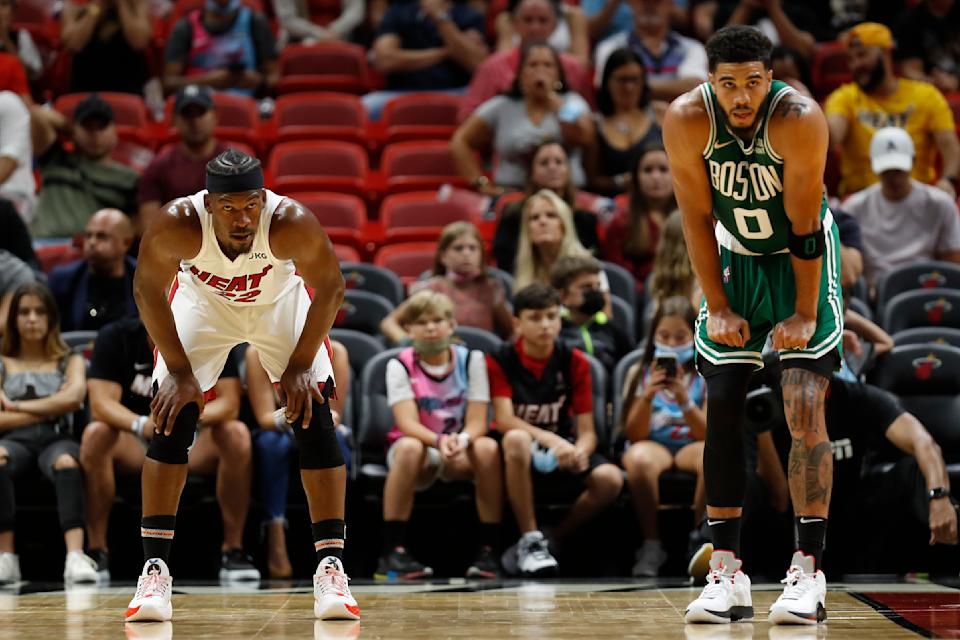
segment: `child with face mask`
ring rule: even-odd
[[[413,343],[388,363],[386,371],[387,399],[396,423],[388,436],[387,464],[389,469],[384,491],[384,545],[376,573],[377,578],[413,579],[433,576],[433,569],[417,561],[405,548],[405,530],[412,511],[415,492],[427,489],[437,480],[475,482],[481,547],[476,558],[467,570],[467,577],[497,577],[499,564],[494,553],[502,515],[503,474],[498,443],[488,436],[487,412],[490,399],[486,362],[483,352],[450,343],[456,325],[453,302],[445,294],[422,290],[406,301],[399,321]]]
[[[623,413],[625,418],[617,450],[622,453],[621,464],[627,473],[627,481],[645,542],[637,552],[633,576],[655,577],[667,558],[659,539],[657,512],[659,501],[658,488],[659,476],[667,470],[674,469],[695,474],[697,478],[693,509],[696,523],[701,520],[705,508],[702,463],[706,424],[706,385],[694,366],[694,325],[697,311],[685,296],[675,296],[664,299],[654,317],[642,360],[628,372]]]
[[[560,338],[568,347],[577,348],[598,359],[611,374],[617,363],[631,348],[629,340],[622,330],[612,322],[603,310],[607,302],[607,296],[602,289],[601,276],[603,272],[601,263],[590,256],[569,256],[558,259],[551,270],[551,284],[559,293],[562,306],[561,317],[562,321]]]
[[[414,283],[410,287],[411,294],[424,290],[446,294],[453,302],[455,319],[458,324],[488,330],[507,340],[512,334],[512,316],[507,303],[506,294],[500,281],[490,275],[485,268],[486,258],[482,240],[478,230],[474,225],[462,221],[449,224],[442,231],[438,242],[432,276],[426,280]],[[404,313],[405,301],[381,322],[381,331],[394,343],[401,343],[409,337],[397,319]]]

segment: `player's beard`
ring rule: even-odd
[[[732,124],[728,115],[724,109],[720,109],[721,114],[725,125],[729,130],[742,139],[748,139],[754,135],[767,110],[768,101],[764,100],[760,108],[756,111],[754,119],[752,123],[745,127],[737,127]]]

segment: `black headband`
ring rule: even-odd
[[[216,175],[206,174],[206,188],[209,193],[232,193],[243,192],[262,189],[264,186],[264,181],[262,169],[258,167],[242,174],[230,175]]]

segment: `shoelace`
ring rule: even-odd
[[[807,576],[801,568],[793,566],[788,571],[787,576],[779,582],[783,584],[787,585],[783,593],[783,597],[793,599],[797,599],[803,596],[812,586],[812,580],[806,580]]]
[[[147,576],[142,576],[143,580],[139,583],[135,598],[145,597],[149,595],[158,595],[165,598],[167,585],[167,581],[158,574],[151,574]]]
[[[345,574],[330,566],[325,567],[326,574],[320,577],[319,586],[321,595],[329,595],[332,593],[338,595],[342,594],[349,596],[350,593],[348,585],[349,579]]]
[[[724,573],[722,569],[714,569],[707,575],[707,585],[705,586],[701,595],[702,598],[714,598],[722,595],[725,588],[724,581],[731,582],[731,577]]]

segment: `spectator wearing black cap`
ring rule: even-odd
[[[72,121],[52,110],[44,109],[44,117],[33,117],[33,144],[42,181],[42,185],[35,210],[32,231],[35,238],[64,238],[83,233],[88,220],[96,211],[106,208],[116,208],[131,216],[136,210],[136,195],[138,176],[134,170],[112,160],[110,156],[117,144],[117,134],[112,107],[97,94],[92,94],[77,104]],[[74,151],[67,151],[58,140],[58,130],[69,133],[74,143]]]
[[[142,229],[159,210],[162,205],[176,198],[192,194],[204,189],[205,165],[212,159],[227,149],[228,145],[214,137],[217,118],[213,100],[213,92],[209,87],[193,84],[178,90],[174,104],[173,123],[181,140],[162,149],[145,170],[140,180],[138,197],[139,209],[139,224]]]
[[[172,93],[191,83],[248,95],[270,94],[278,79],[276,42],[266,17],[242,4],[240,0],[207,0],[202,7],[187,14],[175,24],[167,41],[164,57],[165,61],[162,80],[165,92]]]

